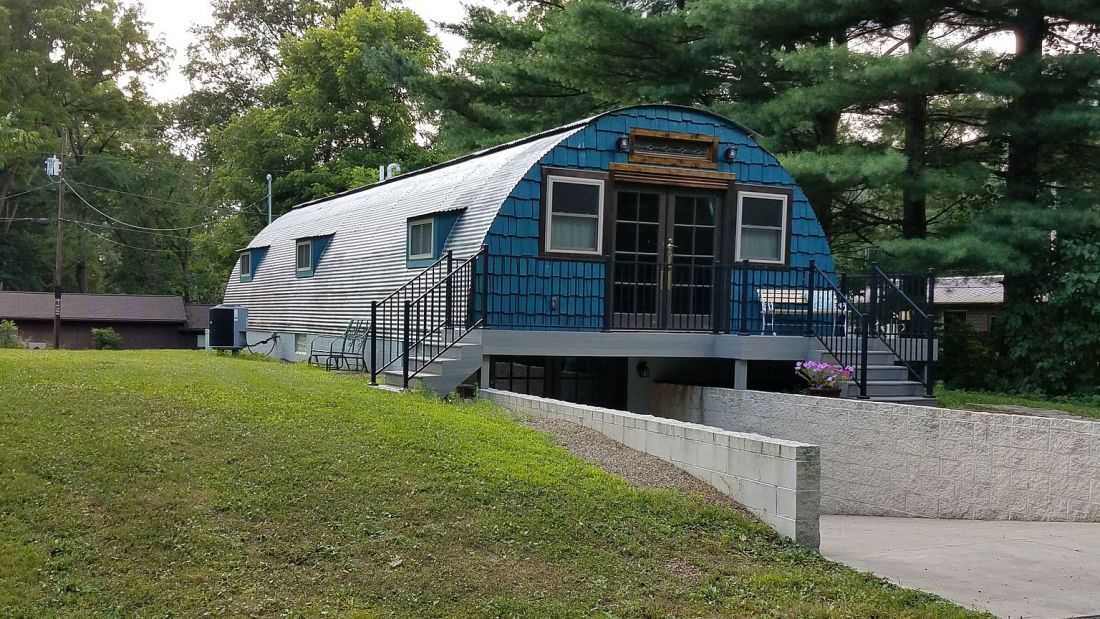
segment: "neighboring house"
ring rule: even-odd
[[[225,302],[249,309],[249,342],[280,334],[273,354],[304,361],[312,348],[329,349],[317,336],[339,334],[352,319],[373,320],[364,359],[391,384],[417,378],[443,394],[479,371],[481,383],[502,389],[648,412],[650,384],[663,381],[742,387],[793,385],[793,361],[817,356],[826,347],[849,359],[854,338],[843,336],[851,313],[832,296],[834,264],[828,243],[806,197],[780,163],[740,124],[704,111],[669,105],[644,105],[613,111],[467,156],[299,206],[270,224],[243,249],[226,287]],[[892,368],[894,357],[875,342],[870,365],[883,366],[880,396],[903,401],[920,401],[921,385],[905,380],[905,368]]]
[[[170,348],[198,348],[208,321],[209,305],[185,304],[181,296],[152,295],[90,294],[65,293],[62,298],[61,346],[70,349],[86,349],[92,346],[91,328],[111,327],[121,335],[123,349]],[[29,342],[53,345],[54,293],[1,291],[0,296],[0,320],[9,319],[17,324],[21,338]]]
[[[981,275],[979,276],[954,276],[938,277],[935,282],[934,306],[938,320],[945,324],[955,321],[968,323],[976,332],[987,332],[993,329],[1000,309],[1004,300],[1003,275]]]

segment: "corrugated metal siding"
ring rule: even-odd
[[[616,150],[617,137],[635,128],[719,136],[721,153],[731,146],[737,147],[736,162],[719,161],[719,171],[735,173],[738,183],[786,188],[794,191],[790,246],[791,266],[806,267],[812,258],[826,273],[833,273],[835,268],[828,242],[805,195],[773,155],[762,148],[744,128],[708,113],[670,106],[644,106],[617,111],[598,117],[550,151],[528,171],[502,206],[499,215],[490,228],[487,240],[492,254],[533,257],[540,271],[551,272],[545,260],[537,259],[540,227],[542,166],[607,171],[612,162],[627,162],[627,154]],[[508,282],[506,277],[497,278],[490,301],[491,321],[525,324],[509,317],[515,306],[507,291],[523,289],[556,291],[527,296],[525,311],[531,315],[547,317],[542,326],[530,323],[525,329],[560,328],[563,323],[579,330],[596,330],[602,327],[604,286],[602,281],[591,280],[573,292],[557,290],[551,276],[540,278],[526,273],[515,277],[526,282]],[[562,316],[564,308],[582,307],[593,314],[587,318]],[[574,262],[570,268],[555,260],[553,271],[582,272],[584,262]],[[552,297],[558,308],[550,307]]]
[[[577,129],[572,126],[540,138],[385,183],[318,203],[304,205],[279,218],[255,237],[248,247],[270,246],[251,282],[240,283],[237,264],[228,281],[225,302],[248,306],[251,330],[286,330],[315,333],[340,332],[350,319],[369,315],[370,301],[380,299],[420,272],[406,267],[406,219],[461,207],[466,209],[452,230],[444,249],[453,250],[459,259],[474,254],[483,243],[486,231],[517,182],[546,152]],[[332,241],[316,266],[316,274],[310,278],[296,278],[294,265],[295,239],[332,234]]]

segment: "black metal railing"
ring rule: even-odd
[[[908,369],[911,379],[921,383],[924,387],[928,396],[932,398],[934,385],[933,374],[935,338],[935,317],[932,305],[934,301],[935,273],[930,269],[926,275],[911,277],[902,277],[885,274],[877,265],[873,265],[868,284],[867,312],[871,335],[884,343],[902,365]]]
[[[810,264],[809,293],[811,301],[808,307],[806,325],[807,333],[816,337],[839,365],[853,368],[855,384],[859,387],[859,398],[867,398],[869,345],[869,317],[861,311],[839,284],[828,274],[821,271],[812,260]],[[830,316],[837,317],[832,325],[824,324],[821,319]]]
[[[407,388],[410,380],[418,375],[432,363],[439,359],[470,331],[484,325],[485,314],[476,309],[483,306],[488,287],[483,283],[489,272],[486,268],[487,248],[483,248],[458,266],[449,267],[447,275],[414,299],[405,302],[403,310],[402,331],[402,371],[403,387]]]
[[[520,330],[604,331],[606,270],[605,262],[546,257],[505,256],[493,254],[486,257],[487,274],[484,301],[477,306],[478,311],[485,309],[487,322],[493,329]]]
[[[452,270],[454,258],[452,252],[448,252],[414,277],[379,301],[371,302],[369,331],[371,384],[377,384],[378,375],[401,359],[402,353],[404,308],[406,303],[418,297],[444,279]]]

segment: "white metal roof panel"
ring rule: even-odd
[[[467,257],[478,251],[500,207],[524,175],[553,147],[587,124],[585,120],[536,136],[319,201],[305,203],[272,222],[249,243],[248,248],[269,247],[251,282],[239,282],[239,264],[235,266],[226,289],[225,302],[248,306],[251,330],[287,330],[317,333],[340,332],[350,319],[369,315],[370,300],[378,300],[413,277],[419,270],[406,268],[406,223],[409,218],[465,208],[452,230],[443,250],[454,250],[457,259]],[[312,278],[296,278],[294,261],[296,238],[334,235]]]

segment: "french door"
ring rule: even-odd
[[[710,330],[715,294],[714,265],[718,250],[718,230],[720,194],[677,189],[639,187],[618,189],[616,196],[611,311],[611,327],[621,329]]]

